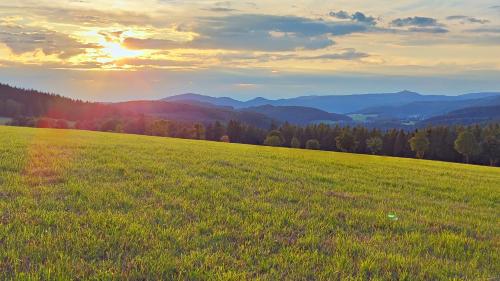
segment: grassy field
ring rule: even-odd
[[[438,162],[359,155],[128,135],[79,131],[0,127],[0,279],[33,280],[61,279],[196,280],[438,280],[499,280],[500,272],[500,169]]]

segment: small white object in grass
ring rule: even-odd
[[[391,213],[389,213],[388,216],[389,219],[395,221],[399,220],[397,219],[399,218],[395,215],[397,214]]]

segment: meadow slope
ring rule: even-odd
[[[500,278],[500,169],[438,162],[314,151],[82,131],[0,127],[0,279],[126,279],[241,280],[250,279],[273,280],[365,280],[369,279],[430,280],[468,279],[481,280]]]

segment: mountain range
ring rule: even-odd
[[[298,106],[314,108],[332,113],[345,114],[354,113],[368,108],[381,107],[396,107],[405,105],[416,102],[440,102],[463,101],[496,97],[500,97],[500,93],[474,93],[455,96],[437,95],[423,95],[415,92],[407,91],[401,91],[403,92],[391,93],[363,94],[349,95],[328,95],[322,96],[316,95],[282,99],[272,100],[260,97],[245,101],[241,101],[226,97],[213,97],[196,94],[182,94],[161,99],[165,101],[207,103],[219,106],[229,106],[236,109],[253,107],[265,105],[282,106]]]
[[[135,115],[147,115],[180,121],[205,123],[217,121],[226,122],[236,120],[259,127],[266,128],[272,125],[287,122],[300,125],[321,123],[351,125],[362,124],[369,127],[384,128],[405,128],[410,129],[431,124],[468,124],[498,121],[500,109],[500,93],[493,92],[468,94],[455,96],[435,95],[424,95],[408,91],[392,93],[349,95],[311,96],[272,100],[263,98],[241,101],[227,97],[214,97],[195,94],[185,94],[169,97],[159,100],[139,100],[115,103],[104,103],[76,101],[62,96],[51,95],[35,91],[16,88],[0,84],[0,117],[30,116],[34,117],[45,116],[75,120],[83,118],[110,118],[114,116]]]
[[[486,115],[479,119],[469,115],[475,112],[474,108],[500,105],[500,92],[488,92],[472,93],[454,96],[440,95],[423,95],[409,90],[395,93],[364,94],[354,95],[304,96],[294,98],[271,100],[260,97],[246,101],[241,101],[227,97],[214,97],[190,93],[173,96],[162,99],[163,101],[229,108],[238,111],[249,111],[261,113],[276,120],[300,124],[324,122],[338,122],[351,123],[362,122],[374,127],[408,127],[421,126],[435,122],[441,123],[446,122],[456,123],[458,119],[452,118],[447,114],[454,114],[458,110],[473,108],[469,111],[465,110],[461,114],[461,122],[469,123],[479,120],[483,122],[494,119],[494,111],[487,111]],[[354,121],[351,117],[356,117]]]
[[[420,126],[431,125],[467,125],[484,123],[491,122],[500,122],[500,103],[492,106],[487,106],[469,107],[453,111],[446,114],[430,118],[420,122]]]

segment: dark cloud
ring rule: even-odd
[[[237,11],[239,10],[231,8],[217,7],[213,7],[211,8],[204,8],[203,10],[214,12],[230,12]]]
[[[312,60],[352,60],[352,61],[371,56],[369,54],[358,52],[354,49],[346,49],[338,53],[330,53],[321,55],[313,56],[306,56],[294,54],[256,54],[248,53],[228,54],[224,54],[217,56],[221,61],[230,63],[234,63],[234,61],[239,61],[239,64],[241,61],[262,62],[278,61],[289,60],[305,60],[303,61]]]
[[[266,51],[271,51],[275,52],[282,51],[291,51],[301,49],[313,50],[325,48],[334,45],[334,42],[325,35],[313,37],[299,36],[292,34],[288,34],[280,35],[279,37],[270,35],[269,33],[260,31],[262,32],[255,32],[250,36],[246,36],[243,34],[234,34],[230,36],[214,36],[197,38],[190,44],[193,48],[208,49],[220,49],[243,50]]]
[[[458,20],[462,22],[463,23],[467,22],[474,23],[485,24],[491,22],[488,20],[484,19],[480,19],[472,17],[470,17],[462,15],[452,15],[454,16],[449,16],[445,19],[450,20]]]
[[[335,12],[333,11],[329,13],[330,16],[339,19],[351,19],[351,15],[348,12],[344,11],[340,10],[342,11]]]
[[[437,34],[444,33],[448,33],[449,31],[443,24],[439,23],[436,19],[427,17],[421,17],[417,16],[415,17],[399,18],[391,21],[390,25],[394,27],[401,28],[407,28],[405,29],[388,29],[388,31],[396,31],[394,32],[402,31],[422,33],[433,33]]]
[[[20,54],[28,52],[32,52],[38,50],[42,50],[44,54],[49,55],[55,54],[60,58],[65,59],[85,52],[87,48],[99,48],[99,46],[92,44],[83,44],[65,34],[41,28],[27,27],[16,25],[4,25],[0,23],[0,42],[4,43],[13,53]]]
[[[335,44],[329,37],[369,31],[367,25],[354,22],[330,22],[314,20],[306,18],[291,16],[253,15],[245,14],[243,15],[233,15],[222,17],[211,17],[199,18],[198,23],[192,30],[200,35],[190,42],[182,44],[182,47],[209,49],[222,49],[268,51],[288,51],[300,49],[321,49]],[[181,47],[180,44],[167,40],[145,39],[138,39],[128,38],[124,43],[132,48],[143,48],[164,49]]]
[[[307,18],[291,16],[280,16],[256,14],[246,14],[223,17],[214,17],[201,19],[200,28],[197,30],[212,32],[219,32],[225,34],[245,32],[243,33],[263,31],[267,32],[272,31],[289,33],[293,33],[302,36],[316,36],[329,34],[334,35],[344,35],[353,33],[366,31],[368,27],[354,23],[330,22],[320,21]]]
[[[158,39],[147,39],[127,38],[124,42],[125,46],[132,49],[161,49],[184,48],[211,49],[248,50],[257,51],[290,51],[304,49],[312,50],[321,49],[334,45],[333,36],[339,36],[357,33],[375,31],[375,27],[367,23],[371,22],[373,18],[358,14],[353,15],[358,20],[337,22],[317,20],[293,16],[280,16],[256,14],[243,14],[239,15],[231,15],[220,17],[199,17],[196,24],[189,29],[199,35],[190,42],[180,43],[168,40]]]
[[[340,53],[327,54],[316,56],[307,56],[301,57],[298,59],[305,60],[357,60],[362,58],[369,57],[370,55],[366,53],[358,52],[356,50],[352,49],[348,49]]]
[[[204,8],[203,10],[215,12],[231,12],[238,11],[238,10],[232,7],[232,3],[229,1],[225,1],[221,2],[216,2],[214,5],[214,7],[208,8]]]
[[[420,27],[422,27],[441,26],[437,21],[436,19],[427,17],[421,17],[417,16],[415,17],[399,18],[392,21],[391,24],[392,26],[401,27],[413,26]]]
[[[358,22],[369,24],[371,25],[375,25],[376,23],[376,19],[373,17],[364,15],[364,14],[360,12],[357,12],[352,15],[352,19]]]
[[[359,11],[353,14],[352,15],[345,11],[340,10],[342,11],[335,12],[333,11],[329,13],[330,16],[339,19],[347,19],[361,23],[372,25],[376,25],[377,23],[377,19],[371,16],[367,16],[363,13]]]
[[[467,30],[467,32],[480,33],[500,33],[500,28],[477,28],[473,29]]]
[[[411,32],[428,33],[437,33],[435,34],[442,33],[446,33],[450,32],[445,28],[439,27],[412,27],[407,30]]]
[[[449,16],[445,19],[450,20],[463,20],[468,18],[467,16],[459,15],[455,15],[453,16]]]
[[[118,41],[123,33],[123,31],[106,32],[102,31],[103,32],[99,32],[99,35],[103,36],[107,42],[111,42]]]
[[[129,38],[131,37],[123,39],[123,44],[126,48],[134,50],[145,49],[167,49],[180,48],[184,46],[182,43],[170,40],[160,39],[147,39]]]

